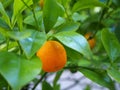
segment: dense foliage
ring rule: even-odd
[[[42,69],[41,61],[36,55],[36,53],[39,49],[44,43],[45,41],[50,40],[55,40],[59,42],[64,46],[67,53],[67,64],[62,70],[58,71],[55,78],[52,86],[44,80],[42,83],[42,90],[56,90],[60,90],[60,86],[57,82],[59,79],[63,71],[67,69],[74,73],[78,71],[84,74],[88,78],[102,86],[109,88],[111,90],[115,90],[114,81],[120,83],[120,24],[120,0],[44,0],[42,7],[39,0],[0,0],[0,90],[4,88],[7,90],[20,90],[27,84],[32,80],[36,82],[35,78],[37,75],[45,76],[46,74]],[[91,49],[89,44],[87,40],[84,36],[88,32],[93,33],[89,39],[94,38],[96,42],[95,46]]]

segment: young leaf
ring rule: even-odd
[[[5,20],[5,21],[9,26],[10,28],[11,26],[11,25],[9,17],[4,9],[4,8],[1,2],[0,3],[0,12],[2,15],[3,20]]]
[[[17,18],[19,18],[19,16],[22,12],[22,11],[26,9],[26,7],[24,3],[23,3],[24,1],[27,5],[28,6],[32,5],[33,4],[32,0],[14,0],[14,4],[13,9],[15,10],[13,10],[12,23],[13,27],[15,23]]]
[[[97,6],[104,7],[105,6],[103,2],[102,4],[99,0],[78,0],[77,3],[76,2],[72,9],[73,12],[78,11],[82,9],[96,7]]]
[[[53,90],[52,86],[48,83],[48,82],[44,81],[42,83],[42,90]]]
[[[28,31],[31,33],[32,33],[30,37],[20,40],[20,44],[27,57],[27,58],[31,58],[43,44],[46,40],[46,35],[44,33],[33,30]]]
[[[106,72],[96,71],[85,69],[81,68],[80,71],[81,72],[88,78],[93,81],[103,86],[114,90],[114,85],[111,79],[107,74]]]
[[[119,57],[120,57],[120,44],[114,33],[111,32],[107,30],[103,30],[102,33],[102,37],[101,35],[102,42],[107,53],[111,60],[114,61]]]
[[[44,4],[43,13],[43,19],[46,32],[48,32],[55,24],[58,18],[58,16],[63,15],[63,8],[59,5],[61,4],[58,4],[56,0],[45,0]]]
[[[66,46],[82,54],[86,57],[90,59],[92,58],[92,53],[89,46],[87,40],[84,38],[85,37],[75,32],[71,32],[73,31],[69,32],[61,32],[54,35],[55,37],[56,38],[60,41]]]
[[[37,76],[40,72],[41,68],[41,64],[40,60],[36,57],[33,58],[29,60],[27,60],[23,57],[17,55],[17,54],[9,52],[0,52],[0,73],[7,81],[12,88],[12,90],[19,90],[25,85]]]

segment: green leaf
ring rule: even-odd
[[[84,37],[84,36],[81,35],[75,32],[61,32],[54,35],[54,36],[66,46],[82,54],[86,57],[90,59],[92,58],[92,53],[90,49],[89,45],[87,41]]]
[[[47,32],[54,26],[57,21],[58,17],[59,16],[63,15],[64,11],[62,7],[61,8],[60,4],[58,4],[56,0],[45,0],[44,4],[43,13],[43,19],[46,32]]]
[[[113,68],[111,68],[107,70],[108,74],[115,80],[119,83],[120,83],[120,71]]]
[[[44,81],[42,83],[42,90],[53,90],[52,86],[48,83],[48,82]]]
[[[79,11],[79,10],[87,8],[92,8],[97,6],[102,7],[106,6],[103,4],[105,3],[103,3],[98,0],[78,0],[77,3],[75,3],[72,9],[73,12]]]
[[[66,20],[64,19],[66,18],[58,17],[56,24],[55,23],[54,28],[58,27],[59,26],[64,23],[65,23]]]
[[[40,72],[41,68],[41,64],[40,60],[36,57],[33,58],[29,60],[26,60],[25,58],[18,55],[14,53],[8,52],[0,52],[0,73],[7,81],[12,88],[14,90],[19,90],[25,85],[37,76]]]
[[[105,87],[115,90],[113,89],[114,87],[113,83],[111,79],[107,74],[106,72],[102,72],[98,70],[96,71],[85,69],[81,68],[80,71],[81,72],[88,78],[93,81]]]
[[[20,44],[27,57],[27,58],[31,58],[43,44],[46,40],[46,35],[44,33],[33,30],[28,31],[31,33],[32,33],[30,37],[20,40]]]
[[[34,4],[36,4],[41,0],[32,0]]]
[[[0,43],[1,43],[5,41],[5,37],[0,33]]]
[[[120,7],[120,0],[112,0],[112,1],[116,6]]]
[[[120,44],[114,33],[111,32],[105,29],[103,30],[102,31],[102,38],[101,36],[102,42],[107,53],[111,60],[114,61],[119,57],[120,57]]]
[[[36,26],[36,24],[35,20],[33,16],[33,14],[28,16],[24,19],[24,23],[29,25]],[[40,12],[36,12],[36,14],[35,12],[36,18],[39,24],[39,27],[42,23],[42,14],[44,13]]]
[[[66,47],[65,48],[65,49],[67,53],[67,57],[70,58],[71,62],[74,63],[72,62],[77,62],[78,64],[78,60],[80,60],[82,56],[80,53],[70,48]]]
[[[8,85],[8,84],[4,78],[0,75],[0,90],[3,90],[3,88],[7,89]]]
[[[16,31],[10,31],[6,32],[8,37],[9,37],[15,40],[20,40],[25,39],[31,36],[32,32],[31,32],[27,30],[25,31],[20,31],[22,32]]]
[[[80,24],[79,23],[71,22],[67,22],[69,23],[65,23],[55,28],[55,32],[70,31],[75,31],[79,28]]]
[[[14,0],[14,4],[13,8],[15,9],[13,10],[12,23],[13,27],[15,23],[17,18],[19,18],[19,16],[22,12],[23,11],[27,8],[23,2],[21,1],[24,1],[27,5],[28,6],[32,5],[33,4],[32,0]]]
[[[4,9],[4,8],[1,2],[0,3],[0,12],[2,15],[3,21],[4,19],[6,23],[11,27],[10,21],[9,17]]]

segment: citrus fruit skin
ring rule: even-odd
[[[94,48],[96,43],[95,38],[93,38],[91,37],[92,33],[90,32],[85,34],[85,38],[86,38],[89,44],[91,49]]]
[[[42,62],[42,69],[46,72],[53,72],[57,71],[61,69],[65,66],[67,59],[67,57],[66,52],[64,48],[59,42],[55,41],[51,41],[53,40],[45,42],[43,46],[38,50],[37,55],[40,59]]]

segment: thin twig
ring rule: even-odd
[[[42,76],[37,82],[34,86],[32,90],[36,90],[35,89],[38,85],[43,79],[46,75],[47,73],[46,71]]]

